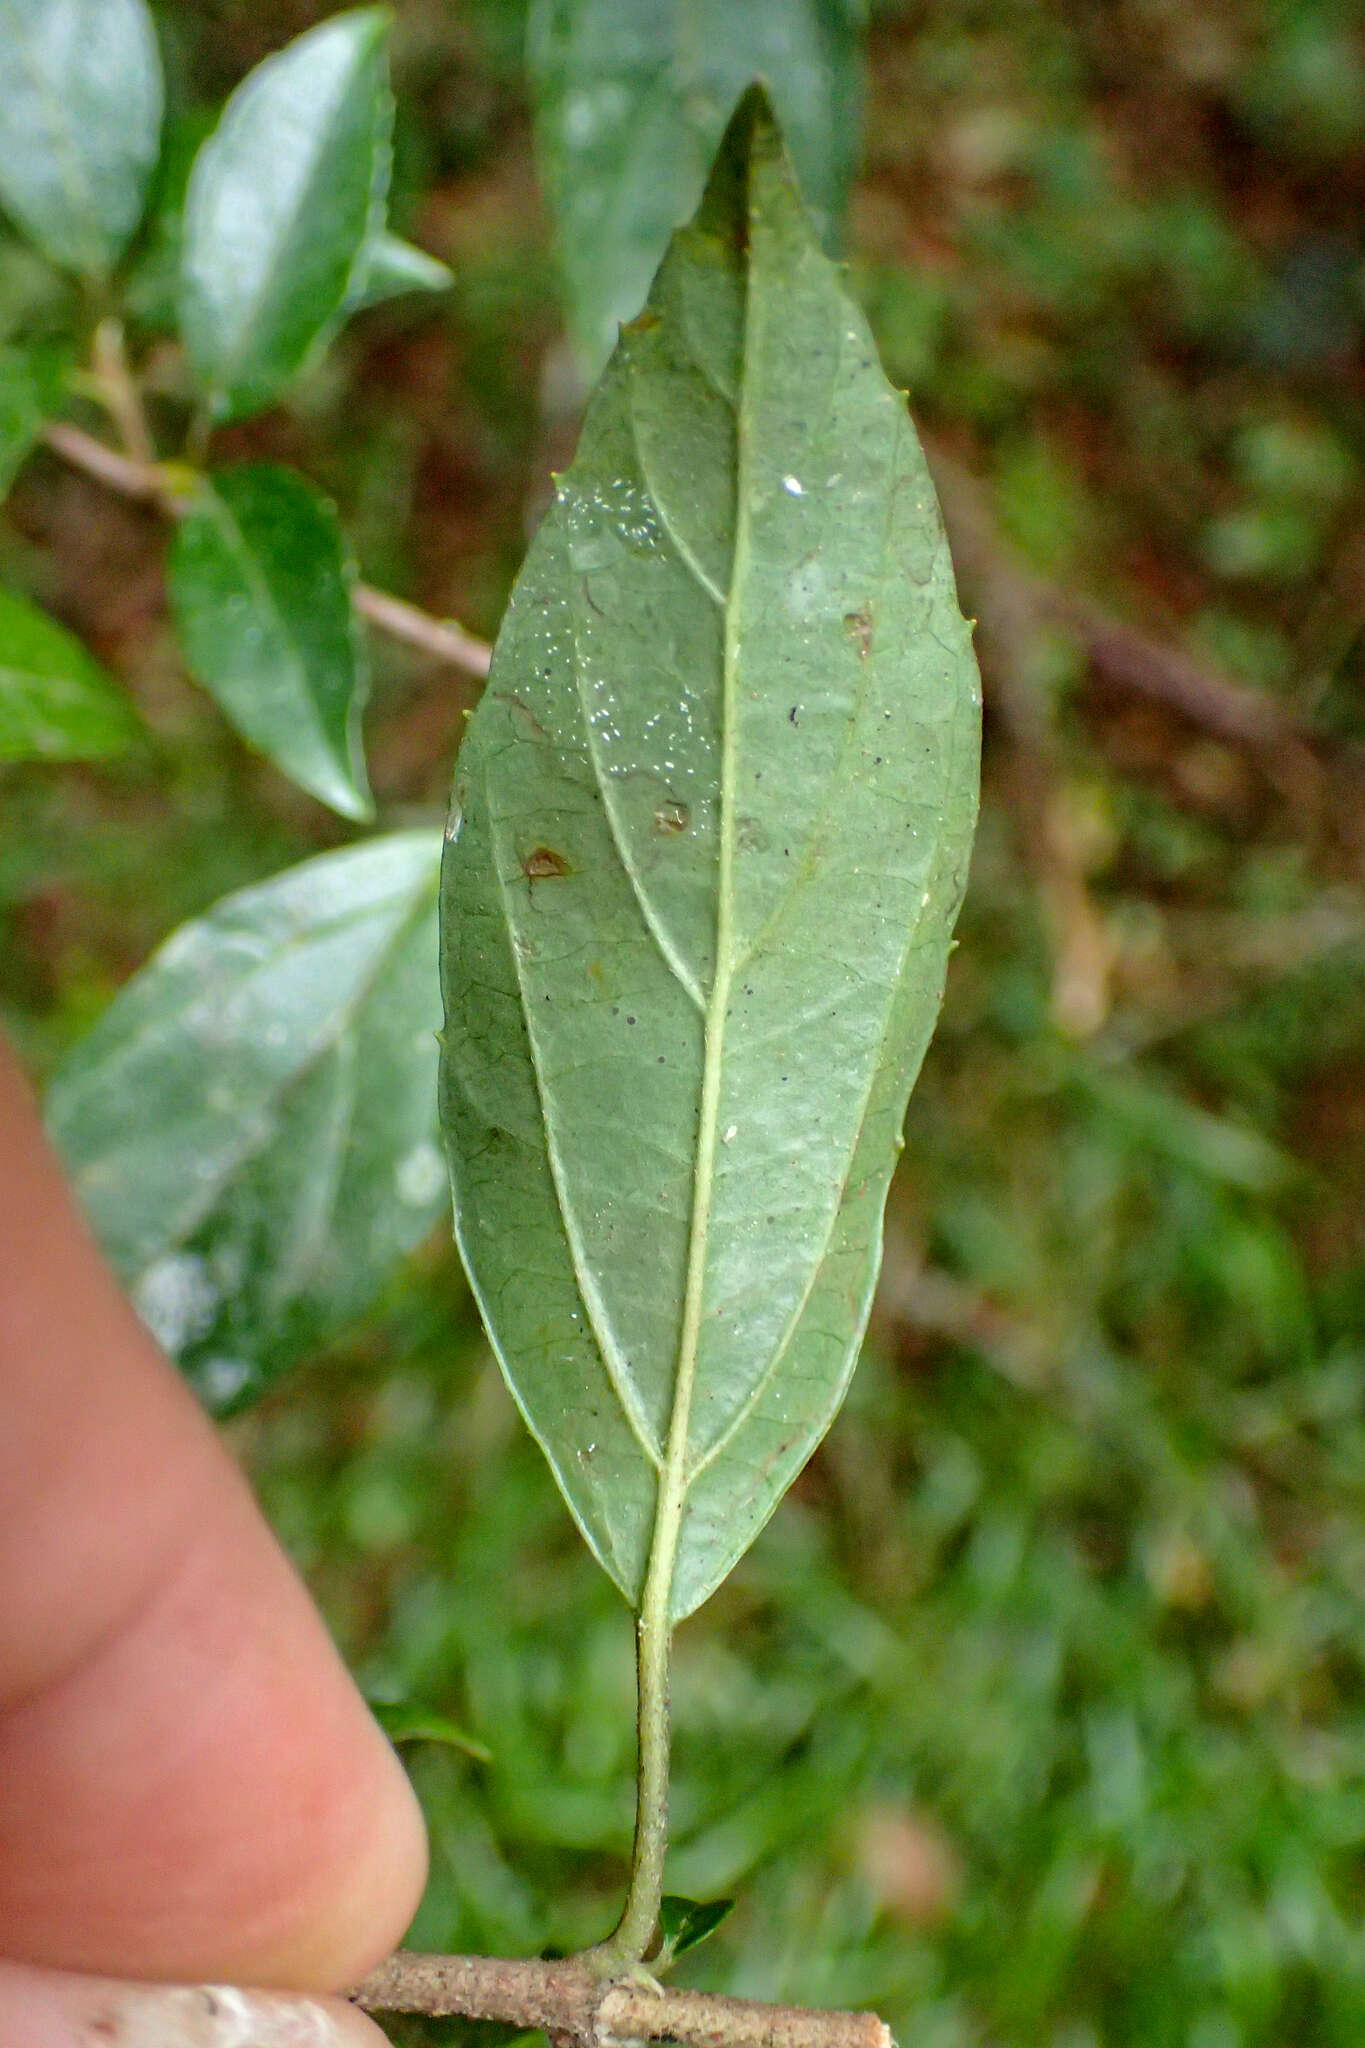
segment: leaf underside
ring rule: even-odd
[[[459,764],[441,910],[446,1024],[440,1089],[461,1248],[508,1381],[592,1549],[632,1604],[640,1603],[670,1431],[684,1445],[682,1513],[671,1573],[671,1618],[694,1610],[743,1553],[833,1418],[857,1356],[879,1261],[882,1212],[909,1091],[934,1022],[967,864],[977,785],[979,690],[933,491],[903,400],[885,382],[863,319],[811,232],[765,101],[754,91],[733,119],[698,218],[675,238],[642,317],[625,332],[590,406],[578,452],[527,558]]]
[[[365,1309],[400,1258],[434,1226],[447,1200],[434,1116],[437,1004],[435,950],[440,833],[422,830],[377,838],[314,859],[224,900],[177,932],[129,984],[55,1077],[46,1104],[47,1123],[102,1245],[154,1333],[216,1410],[242,1406],[303,1349]]]

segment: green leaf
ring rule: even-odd
[[[661,1966],[667,1966],[689,1950],[699,1945],[718,1929],[733,1909],[734,1902],[730,1899],[704,1903],[666,1894],[660,1901],[658,1924],[661,1949],[654,1961]]]
[[[365,252],[348,301],[347,312],[354,312],[415,292],[435,292],[449,289],[454,277],[446,265],[405,240],[385,232],[377,237]]]
[[[55,264],[95,278],[103,277],[120,257],[141,219],[148,184],[157,156],[163,104],[162,71],[151,17],[143,0],[0,0],[0,200],[15,222]]]
[[[47,421],[60,409],[65,389],[66,351],[52,345],[37,345],[25,349],[0,349],[0,499],[6,495],[26,457],[39,438]]]
[[[933,1026],[968,859],[977,781],[979,687],[931,482],[903,401],[882,375],[864,319],[813,235],[765,102],[751,92],[734,118],[697,221],[676,237],[642,317],[626,330],[590,406],[578,452],[525,562],[461,757],[443,887],[443,1110],[462,1252],[510,1385],[593,1551],[632,1603],[640,1602],[659,1504],[676,1489],[677,1525],[662,1534],[675,1620],[696,1608],[742,1554],[828,1426],[853,1371],[879,1262],[882,1211],[910,1088]]]
[[[186,196],[193,163],[215,124],[212,110],[199,106],[169,113],[164,129],[160,157],[149,197],[147,220],[143,234],[122,279],[121,304],[124,315],[142,328],[173,335],[178,334],[180,285]]]
[[[195,161],[186,199],[181,281],[181,324],[192,370],[217,418],[249,412],[275,400],[328,339],[344,315],[382,223],[390,173],[393,108],[387,82],[388,11],[367,7],[330,18],[257,67],[229,99],[222,118]]]
[[[363,644],[350,602],[355,568],[331,506],[297,472],[262,464],[220,473],[203,486],[175,535],[168,567],[169,594],[189,667],[243,735],[303,787],[347,817],[364,818],[372,813],[360,735],[360,716],[368,681]]]
[[[393,1744],[416,1741],[431,1742],[459,1749],[477,1761],[488,1763],[492,1761],[492,1751],[448,1718],[432,1710],[410,1702],[392,1703],[369,1698],[367,1702],[372,1714]]]
[[[139,728],[117,686],[75,637],[38,609],[12,593],[0,589],[0,762],[27,760],[67,761],[103,757],[123,752],[138,738]]]
[[[731,0],[551,0],[533,0],[527,34],[540,169],[556,221],[570,330],[589,376],[595,376],[613,345],[619,323],[637,314],[670,234],[695,208],[728,115],[741,91],[756,77],[766,80],[806,195],[828,250],[837,252],[859,144],[863,74],[863,0],[788,0],[781,6],[737,4]]]
[[[379,838],[313,859],[227,899],[179,930],[127,986],[55,1078],[47,1103],[48,1123],[99,1238],[150,1328],[216,1409],[241,1406],[308,1345],[344,1325],[367,1307],[399,1259],[428,1233],[447,1205],[434,1108],[438,1006],[435,958],[440,835],[424,830]]]

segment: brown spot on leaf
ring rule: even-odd
[[[845,614],[843,623],[858,647],[860,658],[865,659],[871,650],[873,625],[871,605],[866,603],[858,610]]]
[[[690,823],[690,810],[686,804],[673,798],[658,806],[654,814],[653,828],[656,834],[669,835],[681,833],[687,830]]]
[[[522,873],[531,881],[566,877],[571,871],[570,864],[562,854],[544,845],[537,845],[522,861]]]

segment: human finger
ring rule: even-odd
[[[258,1513],[244,1481],[182,1382],[132,1315],[77,1215],[17,1072],[0,1047],[0,1947],[16,1960],[68,1969],[157,1978],[215,1978],[325,1988],[355,1980],[393,1945],[414,1908],[426,1866],[421,1818],[401,1768],[361,1702],[310,1601]]]
[[[387,2048],[384,2035],[358,2009],[339,1999],[243,1990],[215,1985],[184,1986],[146,1985],[42,1970],[0,1962],[0,2038],[8,2048]]]

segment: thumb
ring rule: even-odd
[[[388,2048],[384,2035],[359,2010],[338,1999],[241,1990],[217,1986],[141,1986],[113,1980],[44,1971],[0,1962],[0,2037],[8,2048]]]
[[[14,1963],[138,1979],[227,1979],[308,1989],[352,1983],[395,1943],[415,1905],[426,1868],[421,1819],[406,1780],[345,1671],[312,1605],[259,1515],[243,1480],[187,1390],[133,1317],[77,1217],[22,1083],[0,1045],[0,1948]],[[73,2040],[70,2018],[87,1993],[77,1982],[46,2008],[56,2033],[37,2033],[45,1995],[40,1973],[6,1971],[0,1983],[0,2043],[9,2048]],[[120,2012],[141,2012],[138,2032],[90,2034],[100,2048],[147,2039],[148,2009],[129,1991]],[[218,2043],[202,2000],[189,2039]],[[374,2041],[374,2031],[348,2012],[349,2039]],[[11,2017],[5,1998],[24,1999],[27,2032]],[[329,2039],[309,2020],[298,2043]]]

